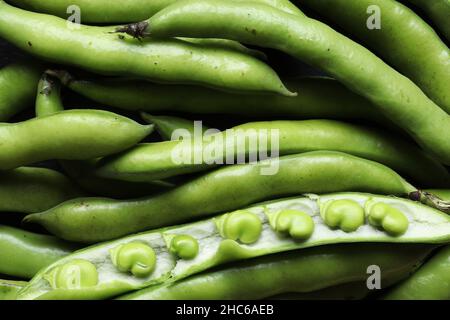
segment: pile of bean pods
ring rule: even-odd
[[[257,0],[59,0],[0,0],[0,41],[18,49],[22,59],[0,67],[0,280],[0,300],[61,299],[177,300],[238,299],[338,300],[365,299],[450,300],[450,18],[450,0]]]

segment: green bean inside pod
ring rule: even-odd
[[[233,49],[189,42],[178,39],[154,39],[141,41],[132,39],[126,39],[115,33],[115,27],[97,27],[75,24],[54,16],[34,13],[17,8],[0,1],[0,36],[25,51],[40,58],[54,62],[73,66],[100,74],[126,76],[167,83],[195,84],[230,91],[255,92],[270,92],[290,96],[294,95],[283,84],[274,70],[258,59]],[[40,33],[35,32],[38,25]]]
[[[19,299],[97,299],[113,297],[126,292],[152,286],[169,284],[228,262],[310,247],[335,244],[362,242],[409,243],[429,243],[444,244],[450,242],[450,216],[427,206],[413,201],[394,197],[359,193],[339,193],[319,196],[310,194],[306,196],[275,200],[258,204],[202,221],[145,232],[109,242],[98,244],[76,252],[41,270],[19,294]],[[356,202],[364,211],[364,216],[369,216],[374,206],[381,205],[388,211],[398,210],[408,221],[407,228],[401,233],[392,234],[391,224],[374,225],[368,220],[353,231],[343,230],[329,226],[324,219],[324,204]],[[82,261],[86,261],[76,274],[82,277],[74,286],[71,286],[73,273],[65,271],[55,278],[55,270],[65,270],[74,263],[78,265]],[[61,279],[59,284],[53,279]]]
[[[246,43],[280,50],[328,73],[344,84],[350,89],[371,101],[378,110],[404,130],[420,145],[444,164],[450,165],[450,116],[425,95],[412,81],[392,68],[367,49],[335,31],[319,21],[286,13],[266,5],[252,2],[233,2],[222,0],[188,0],[177,2],[161,11],[146,21],[139,23],[139,36],[166,37],[175,37],[180,36],[206,38],[214,37],[235,40]]]
[[[64,239],[80,242],[96,242],[115,238],[139,231],[170,225],[213,214],[237,209],[255,202],[287,195],[296,195],[308,192],[320,193],[350,191],[360,191],[405,196],[416,191],[414,187],[389,168],[378,163],[338,152],[324,151],[315,151],[266,160],[254,163],[229,166],[213,171],[188,182],[170,191],[150,197],[123,201],[105,198],[82,198],[68,201],[47,211],[26,216],[24,221],[40,224],[54,234]]]
[[[378,265],[381,269],[381,284],[382,290],[408,277],[429,254],[434,247],[415,244],[403,245],[365,243],[361,244],[330,245],[262,257],[242,262],[224,266],[219,269],[209,270],[176,282],[153,286],[121,296],[117,299],[124,300],[238,300],[263,299],[272,296],[288,293],[292,294],[275,297],[279,299],[297,299],[301,300],[320,299],[362,299],[372,291],[367,288],[367,265]]]

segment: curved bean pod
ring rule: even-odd
[[[288,97],[272,94],[268,95],[232,94],[200,87],[174,85],[170,86],[134,80],[100,79],[78,79],[64,71],[59,71],[54,75],[58,75],[63,84],[75,92],[102,104],[121,109],[155,112],[177,111],[198,114],[233,114],[257,117],[278,117],[300,119],[320,118],[343,119],[359,119],[373,121],[384,124],[389,122],[376,112],[370,102],[346,89],[338,82],[330,78],[318,77],[301,78],[296,80],[287,81],[288,86],[299,93],[294,97]]]
[[[39,67],[29,64],[20,63],[18,64],[12,64],[0,69],[0,122],[6,121],[16,114],[22,111],[29,106],[31,106],[34,98],[41,71]]]
[[[68,110],[47,116],[13,124],[0,124],[0,139],[2,143],[0,147],[0,170],[11,169],[24,165],[51,159],[83,160],[103,156],[124,150],[139,142],[153,130],[153,126],[141,125],[132,120],[110,112],[95,110]]]
[[[25,278],[31,278],[41,269],[49,265],[55,261],[73,252],[79,247],[51,236],[37,234],[14,228],[0,225],[0,273],[3,274]]]
[[[447,41],[450,41],[450,23],[448,17],[450,10],[450,0],[436,0],[432,1],[426,0],[403,0],[403,2],[407,2],[412,4],[418,7],[424,11],[430,18],[438,28],[441,33],[446,37]]]
[[[23,167],[8,171],[0,171],[0,212],[34,213],[49,209],[67,200],[86,195],[76,187],[73,184],[69,179],[59,172],[49,169],[44,168]]]
[[[263,4],[216,0],[179,1],[164,9],[146,21],[137,24],[140,30],[139,34],[133,33],[134,36],[170,37],[175,36],[225,38],[251,44],[278,49],[325,71],[354,91],[367,98],[386,116],[410,134],[419,144],[445,164],[450,165],[450,116],[430,100],[413,82],[390,67],[364,47],[350,40],[319,21],[289,14]],[[117,29],[119,30],[134,29],[135,25]]]
[[[17,296],[18,291],[24,287],[28,283],[24,281],[0,280],[0,281],[0,301],[3,300],[15,300]]]
[[[157,286],[153,286],[119,297],[120,300],[254,300],[266,298],[272,296],[289,292],[308,293],[339,285],[346,284],[351,281],[367,281],[367,266],[376,265],[383,269],[381,282],[384,288],[390,283],[406,278],[431,251],[433,247],[420,245],[398,245],[394,246],[382,244],[352,244],[350,245],[331,245],[259,258],[216,270],[202,273],[174,283]],[[365,294],[369,291],[365,283]],[[342,296],[350,293],[341,291]],[[357,255],[358,260],[352,259]]]
[[[450,272],[450,246],[447,246],[442,249],[428,261],[415,273],[409,278],[392,289],[382,298],[389,300],[450,300]]]
[[[241,260],[305,248],[334,244],[365,242],[409,243],[448,243],[450,239],[450,216],[427,206],[412,201],[389,196],[355,193],[342,193],[319,196],[313,194],[306,197],[283,199],[259,204],[205,220],[184,225],[171,227],[134,235],[89,247],[59,260],[46,268],[42,269],[18,295],[18,299],[98,299],[107,298],[131,291],[156,285],[171,283],[231,261]],[[390,230],[401,220],[386,217],[380,226],[373,225],[369,220],[353,231],[345,232],[341,229],[329,226],[329,220],[323,218],[328,210],[325,204],[343,200],[352,201],[363,208],[363,214],[369,218],[377,213],[373,210],[379,205],[386,206],[391,213],[396,212],[407,219],[408,225],[403,234],[391,235]],[[298,217],[307,217],[312,223],[309,236],[299,236],[298,231],[304,229],[304,225],[295,223]],[[284,231],[285,221],[278,219],[283,212],[290,221],[289,233]],[[181,245],[184,249],[193,248],[192,240],[196,245],[196,250],[189,250],[193,255],[185,256],[180,254]],[[78,266],[79,272],[66,276],[66,271],[74,265]],[[174,239],[181,237],[191,240],[182,243],[178,241],[174,249]],[[77,283],[69,282],[72,277],[79,279]]]
[[[239,208],[264,199],[307,192],[323,193],[327,192],[350,191],[376,192],[382,194],[406,195],[417,190],[392,170],[378,163],[338,152],[316,151],[248,164],[225,167],[202,176],[170,191],[157,196],[125,201],[120,201],[104,198],[83,198],[69,201],[47,211],[25,217],[25,221],[41,224],[52,233],[64,239],[82,242],[96,242],[115,238],[139,231],[165,226],[216,213]]]
[[[2,0],[0,4],[0,36],[4,39],[33,55],[58,63],[70,65],[101,74],[131,76],[166,83],[190,83],[229,90],[257,92],[272,92],[290,96],[294,95],[285,88],[275,71],[258,59],[235,50],[196,44],[176,39],[141,41],[130,39],[121,39],[120,35],[114,34],[115,27],[94,27],[75,24],[68,27],[69,22],[63,19],[48,15],[33,13],[10,6]]]
[[[92,174],[93,169],[97,160],[75,161],[64,160],[59,162],[67,174],[83,189],[97,196],[105,196],[120,199],[147,196],[150,194],[167,190],[173,187],[170,183],[162,182],[137,183],[108,179],[96,176]],[[36,100],[36,113],[38,117],[46,116],[64,110],[60,96],[59,87],[58,83],[52,80],[46,72],[42,78],[39,84],[38,94]]]
[[[340,151],[381,163],[425,186],[445,186],[450,184],[450,176],[446,168],[423,152],[413,144],[389,133],[384,133],[375,129],[331,120],[306,120],[302,121],[283,121],[253,122],[237,126],[229,130],[206,137],[195,135],[194,140],[204,139],[199,142],[201,149],[194,150],[194,144],[191,140],[160,142],[144,144],[140,144],[119,154],[104,158],[98,163],[96,174],[103,177],[130,181],[138,181],[143,182],[166,178],[182,174],[202,171],[224,163],[230,154],[235,160],[240,154],[255,155],[265,147],[272,153],[275,149],[281,155],[285,155],[320,150]],[[237,149],[237,142],[240,138],[243,142],[250,137],[252,133],[262,133],[267,139],[267,145],[250,145]],[[219,151],[215,157],[208,156],[212,147]],[[194,152],[202,155],[201,161],[194,161]],[[179,155],[188,161],[175,161],[175,155]],[[226,141],[232,141],[234,145],[229,145]],[[275,129],[278,134],[273,136]]]
[[[69,18],[73,13],[68,13],[67,9],[74,5],[80,9],[82,23],[119,23],[140,21],[149,17],[178,0],[123,0],[119,2],[111,2],[107,0],[65,0],[51,1],[29,0],[7,0],[7,2],[14,4],[25,9],[55,15],[65,19]],[[281,10],[295,14],[301,14],[300,10],[294,5],[287,0],[256,0],[274,6]]]
[[[450,113],[450,92],[449,88],[450,78],[450,51],[431,27],[411,10],[395,0],[361,0],[357,1],[335,0],[298,0],[298,3],[303,4],[358,38],[384,60],[413,81],[438,105],[448,113]],[[377,6],[381,12],[381,29],[372,30],[367,27],[367,21],[369,17],[367,11],[370,6]],[[450,16],[450,4],[446,13]],[[425,46],[427,51],[422,50]]]

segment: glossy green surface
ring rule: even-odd
[[[23,278],[31,278],[41,269],[49,265],[59,259],[73,252],[78,246],[63,241],[51,236],[45,235],[37,234],[14,228],[0,225],[0,273]]]
[[[63,71],[59,75],[63,83],[73,91],[108,106],[129,110],[140,110],[152,112],[159,112],[176,111],[197,114],[233,114],[251,117],[273,117],[298,119],[319,118],[342,119],[360,119],[384,123],[388,122],[374,108],[371,103],[358,95],[351,92],[338,82],[330,78],[318,77],[302,78],[295,80],[286,81],[287,86],[299,94],[293,98],[274,94],[261,95],[252,94],[231,94],[195,86],[171,86],[133,80],[101,79],[78,79]]]
[[[384,296],[383,299],[392,300],[450,300],[450,246],[446,246],[439,251],[416,272],[409,278],[395,287]]]
[[[320,150],[330,150],[344,152],[384,164],[423,186],[446,186],[450,184],[450,176],[446,168],[419,149],[414,144],[395,133],[389,132],[383,132],[379,129],[330,120],[305,120],[301,121],[278,121],[252,122],[234,127],[229,130],[206,137],[194,137],[202,149],[194,151],[194,143],[190,140],[150,143],[137,145],[119,154],[104,158],[98,163],[96,174],[103,177],[128,181],[143,182],[172,177],[178,175],[206,170],[227,162],[229,155],[236,160],[242,154],[255,156],[264,148],[269,149],[268,156],[278,151],[280,155],[285,155]],[[246,141],[254,132],[267,138],[267,142],[263,146],[246,143],[245,148],[237,148],[235,142],[233,146],[225,142],[228,141]],[[216,145],[219,151],[214,157],[209,156],[211,148],[217,150]],[[179,155],[180,159],[185,161],[175,161],[175,155]],[[200,161],[196,160],[199,153],[202,157]],[[258,138],[259,143],[265,140]]]
[[[41,71],[40,68],[31,64],[20,63],[9,65],[0,69],[0,121],[8,121],[11,117],[32,105],[34,98]]]
[[[282,12],[266,5],[249,2],[232,2],[221,0],[190,0],[178,2],[164,9],[146,21],[148,27],[142,34],[148,33],[155,37],[166,37],[181,36],[206,38],[213,37],[225,38],[245,43],[278,49],[328,73],[344,84],[350,89],[370,100],[378,110],[407,132],[425,149],[445,164],[450,165],[450,116],[429,99],[413,82],[390,67],[367,49],[350,40],[319,21]]]
[[[38,84],[37,92],[36,96],[35,109],[36,117],[42,117],[65,110],[61,100],[60,95],[61,84],[60,84],[59,80],[52,79],[47,73],[44,73],[41,78]]]
[[[0,139],[2,143],[0,147],[0,169],[10,169],[37,162],[52,159],[83,160],[111,154],[128,148],[140,141],[154,129],[152,125],[140,125],[132,120],[110,112],[95,110],[69,110],[13,124],[0,123]]]
[[[69,201],[47,211],[27,216],[26,221],[40,224],[59,237],[69,240],[84,242],[94,242],[117,238],[131,233],[174,224],[224,211],[234,210],[258,201],[288,195],[297,195],[307,192],[324,193],[329,192],[352,191],[370,192],[393,195],[407,195],[416,189],[389,168],[378,163],[338,152],[316,151],[248,164],[225,167],[199,177],[165,193],[151,197],[122,201],[104,198],[82,198]]]
[[[35,0],[6,0],[8,2],[23,8],[34,11],[55,15],[65,19],[69,18],[72,14],[67,13],[68,8],[73,5],[78,6],[81,13],[81,23],[105,23],[134,22],[146,19],[177,0],[123,0],[119,1],[97,0],[53,0],[49,1]],[[282,10],[296,14],[301,14],[300,10],[287,0],[257,0]]]
[[[27,284],[27,282],[21,281],[1,280],[0,281],[0,301],[3,300],[15,300],[17,295],[17,292]]]
[[[359,297],[367,295],[369,291],[365,283],[368,276],[367,267],[371,265],[377,265],[383,270],[381,280],[384,289],[386,282],[403,279],[416,268],[432,249],[430,246],[418,245],[355,244],[325,246],[263,257],[223,267],[218,270],[205,272],[171,284],[154,286],[119,297],[123,300],[238,300],[262,299],[267,297],[290,292],[304,293],[295,297],[295,299],[328,299],[334,296],[342,297],[355,295]],[[354,290],[348,290],[348,284],[350,282],[360,281]],[[333,294],[328,287],[341,285],[341,292],[335,289]],[[320,294],[316,290],[326,291]],[[358,255],[358,259],[353,258]]]
[[[293,250],[330,244],[365,242],[408,243],[428,243],[445,244],[450,242],[450,216],[444,213],[413,201],[387,196],[356,193],[342,193],[323,195],[310,195],[306,197],[282,199],[254,205],[244,209],[247,213],[257,217],[262,225],[261,232],[255,242],[244,244],[242,239],[232,240],[222,232],[221,227],[217,222],[242,213],[242,209],[202,221],[147,232],[92,246],[59,260],[52,265],[43,269],[19,294],[19,299],[102,299],[154,285],[168,284],[228,262],[258,257]],[[350,199],[359,203],[364,208],[366,203],[381,203],[397,208],[409,219],[409,229],[403,234],[395,237],[366,223],[354,232],[345,232],[328,227],[321,218],[322,204],[332,200],[342,199]],[[99,274],[99,281],[97,285],[86,290],[81,289],[65,290],[54,290],[46,279],[53,271],[80,259],[88,261],[94,264]],[[116,268],[114,254],[111,260],[111,251],[136,243],[151,248],[156,253],[156,261],[153,272],[144,278],[122,271]],[[288,235],[274,231],[271,227],[270,216],[285,209],[301,211],[309,215],[314,222],[314,233],[307,239],[294,239]],[[198,241],[199,253],[194,259],[182,259],[171,252],[172,238],[178,235],[189,235]],[[405,252],[395,252],[400,254]]]
[[[403,0],[403,2],[412,4],[423,10],[433,22],[434,24],[448,41],[450,41],[450,22],[449,18],[450,10],[450,1],[448,0]]]
[[[48,15],[34,13],[13,7],[0,0],[0,36],[23,50],[40,58],[61,64],[66,64],[102,74],[138,77],[165,83],[194,84],[236,91],[269,92],[292,95],[283,85],[275,71],[258,59],[235,50],[196,44],[176,39],[159,40],[155,39],[141,41],[133,39],[122,39],[120,35],[114,33],[115,27],[95,27],[72,24],[64,19]]]
[[[450,113],[450,51],[432,28],[409,8],[394,0],[360,0],[356,1],[340,0],[297,0],[296,3],[306,6],[355,37],[390,65],[417,84],[434,102],[448,113]],[[367,13],[369,6],[378,6],[381,15],[380,19],[381,29],[371,30],[366,25],[371,14]],[[450,4],[446,10],[448,21],[450,16]],[[430,3],[435,1],[425,0]]]
[[[34,213],[49,209],[67,200],[87,195],[78,188],[65,175],[53,170],[44,168],[22,167],[9,171],[0,171],[0,212]]]

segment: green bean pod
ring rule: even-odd
[[[426,0],[403,0],[403,2],[411,3],[424,11],[447,40],[450,41],[450,23],[448,17],[450,10],[450,0],[436,0],[432,1]]]
[[[344,152],[360,157],[382,163],[425,187],[434,186],[448,186],[450,182],[450,176],[446,168],[408,141],[389,133],[382,132],[376,129],[332,120],[305,120],[303,121],[279,121],[253,122],[237,126],[223,132],[214,134],[207,137],[202,135],[200,131],[192,135],[192,139],[184,139],[180,141],[174,141],[140,144],[119,154],[104,158],[97,164],[96,175],[103,177],[127,181],[146,182],[209,169],[227,162],[230,156],[234,160],[243,155],[259,156],[259,152],[266,150],[267,156],[276,151],[281,155],[286,155],[319,150],[328,150]],[[266,145],[261,145],[262,138],[259,134],[265,135],[267,141]],[[179,133],[185,132],[188,138],[188,133],[193,130],[193,122],[189,122],[191,129]],[[248,141],[253,137],[259,139],[253,144]],[[245,146],[239,146],[237,141],[245,141]],[[215,150],[215,154],[211,156],[209,150]],[[157,127],[161,125],[155,117]],[[199,153],[202,159],[196,161]],[[180,157],[184,161],[178,161],[176,157]]]
[[[54,74],[59,77],[63,84],[75,92],[102,104],[121,109],[136,111],[161,112],[176,111],[197,114],[232,114],[250,117],[307,119],[314,118],[349,119],[372,121],[382,124],[389,123],[386,119],[376,112],[370,102],[348,90],[338,82],[330,78],[320,77],[310,77],[287,81],[287,86],[294,91],[298,91],[298,95],[294,97],[289,97],[273,94],[262,95],[242,94],[237,95],[195,86],[165,85],[133,80],[121,79],[78,79],[65,71],[59,71]]]
[[[416,191],[414,187],[389,168],[378,163],[339,152],[317,151],[265,160],[255,163],[229,166],[201,176],[165,193],[151,197],[122,201],[105,198],[81,198],[66,202],[47,211],[26,216],[24,221],[40,224],[58,237],[79,242],[96,242],[115,238],[140,231],[174,224],[216,213],[232,210],[266,199],[282,196],[300,194],[307,192],[324,193],[329,192],[352,191],[373,192],[394,195],[407,195]]]
[[[36,109],[35,108],[36,117],[41,117],[53,114],[65,110],[63,105],[60,97],[60,93],[61,85],[59,81],[60,80],[56,81],[51,78],[48,73],[44,73],[39,81],[38,86],[35,105]]]
[[[196,84],[225,90],[257,92],[272,92],[290,96],[294,95],[283,84],[274,70],[258,59],[235,50],[191,43],[177,39],[160,40],[156,39],[141,41],[133,39],[126,39],[115,33],[115,27],[96,27],[79,25],[53,16],[29,12],[9,5],[0,0],[0,36],[11,43],[31,54],[56,63],[70,65],[101,74],[131,76],[166,83]]]
[[[78,188],[64,175],[54,170],[44,168],[22,167],[9,171],[0,171],[0,212],[34,213],[49,209],[67,200],[87,195]]]
[[[147,287],[172,283],[231,261],[236,261],[300,249],[331,244],[356,243],[363,242],[441,244],[450,243],[450,215],[413,201],[390,196],[356,193],[341,193],[318,196],[311,194],[305,197],[283,199],[267,202],[230,212],[202,221],[142,233],[105,243],[98,244],[70,255],[41,270],[18,295],[18,299],[103,299]],[[359,206],[366,217],[358,228],[352,231],[345,231],[330,224],[330,218],[340,213],[326,205],[330,203],[344,201],[354,203],[350,206]],[[377,217],[379,205],[385,209],[385,214],[378,225],[371,221]],[[344,219],[357,219],[344,211],[340,216]],[[391,233],[400,226],[406,226],[403,233]],[[402,250],[393,255],[409,254]]]
[[[390,283],[404,279],[417,268],[418,264],[429,254],[433,247],[421,245],[352,244],[324,246],[286,253],[262,257],[212,271],[208,271],[177,282],[158,286],[154,286],[119,297],[118,300],[246,300],[261,299],[284,293],[302,293],[299,298],[305,299],[309,295],[318,290],[324,290],[337,285],[346,285],[350,282],[361,281],[358,287],[359,293],[363,287],[365,296],[370,292],[365,282],[368,277],[367,268],[371,265],[376,265],[382,269],[381,282],[383,289]],[[345,296],[351,293],[341,291],[339,296]],[[357,261],[353,258],[358,255]]]
[[[14,124],[0,124],[0,139],[2,143],[0,147],[0,169],[5,170],[50,159],[81,160],[88,159],[115,153],[130,147],[140,141],[153,130],[153,125],[141,125],[129,119],[113,113],[99,110],[69,110],[60,112],[48,116],[37,118]]]
[[[357,1],[337,0],[297,0],[298,3],[308,7],[346,31],[355,36],[393,67],[416,83],[433,101],[448,113],[450,113],[450,92],[449,88],[450,78],[450,51],[432,28],[409,8],[394,0],[361,0]],[[370,14],[367,13],[371,6],[376,6],[380,11],[380,29],[368,29],[367,24]],[[450,16],[450,4],[446,13]],[[426,51],[422,50],[426,46]]]
[[[23,278],[31,278],[41,269],[49,265],[55,261],[73,252],[79,247],[51,236],[45,235],[37,234],[14,228],[0,225],[0,273],[11,276],[15,276]]]
[[[87,191],[94,195],[101,196],[105,196],[120,199],[147,196],[150,194],[168,190],[174,186],[169,183],[160,181],[156,182],[140,183],[113,180],[100,177],[93,175],[92,171],[95,166],[96,160],[74,161],[67,160],[58,162],[64,170],[82,189]],[[54,80],[46,72],[40,81],[36,101],[36,114],[38,117],[47,116],[64,110],[60,95],[59,83]]]
[[[175,0],[123,0],[119,2],[112,2],[105,0],[65,0],[51,1],[29,0],[6,0],[8,2],[25,9],[58,16],[65,19],[69,18],[75,12],[73,6],[75,6],[80,10],[81,16],[81,22],[86,24],[93,23],[119,23],[140,21],[153,15],[162,9],[177,1]],[[294,5],[287,0],[256,0],[274,6],[281,10],[295,14],[301,14],[300,10]],[[72,9],[68,12],[71,7]]]
[[[384,296],[381,298],[388,300],[450,300],[450,247],[449,245],[442,249],[428,261],[415,273],[409,278],[392,289]]]
[[[0,301],[3,300],[15,300],[18,292],[21,289],[28,283],[24,281],[0,280],[0,281]]]
[[[366,298],[371,292],[371,290],[367,288],[367,282],[351,282],[343,284],[325,288],[320,290],[303,293],[292,292],[280,294],[265,298],[268,300],[361,300]],[[381,286],[386,286],[384,280]]]
[[[118,28],[119,31],[126,30],[134,36],[171,37],[181,36],[205,38],[214,37],[224,38],[280,50],[328,73],[357,93],[367,98],[386,116],[406,131],[424,148],[444,164],[450,165],[450,116],[426,96],[413,82],[390,67],[367,49],[345,37],[319,21],[286,13],[266,5],[252,2],[241,2],[218,0],[190,0],[178,2],[164,9],[146,21],[133,25]],[[140,32],[130,32],[138,27]]]
[[[29,64],[21,63],[9,65],[0,69],[0,121],[8,121],[11,117],[20,112],[32,104],[35,94],[41,70],[40,67]]]

